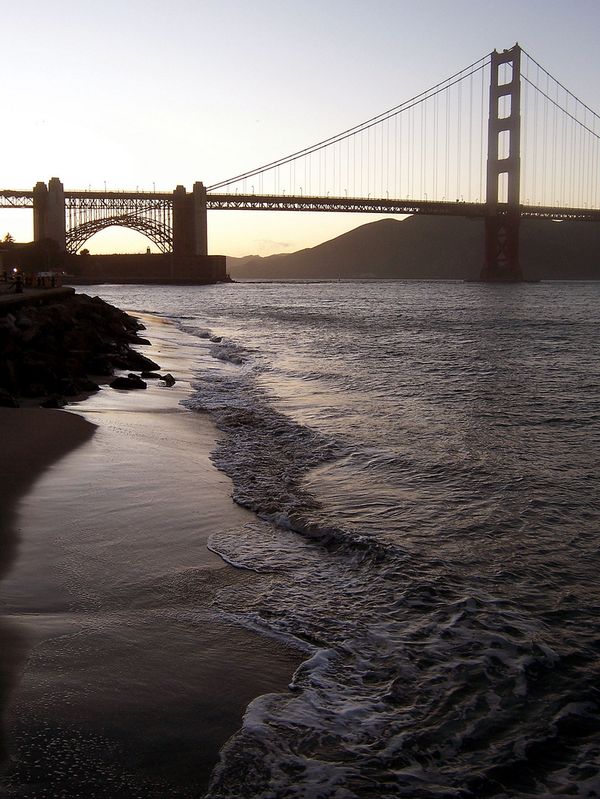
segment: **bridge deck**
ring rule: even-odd
[[[479,202],[474,202],[400,198],[345,197],[288,195],[272,195],[217,193],[208,193],[207,198],[207,210],[255,210],[299,212],[373,213],[382,214],[452,216],[479,218],[509,213],[508,204],[500,203],[495,208]],[[148,208],[158,205],[167,206],[173,202],[173,193],[162,192],[73,190],[64,192],[66,206],[84,201],[87,206],[100,205],[105,209],[112,208],[116,211],[122,211],[125,203],[135,201],[135,209],[141,212],[146,204]],[[522,218],[541,218],[561,220],[600,221],[600,209],[586,208],[569,208],[557,206],[523,205],[518,208]],[[33,208],[33,191],[5,189],[0,191],[0,208]]]
[[[207,209],[212,210],[248,210],[377,213],[436,215],[480,218],[510,213],[509,205],[500,202],[495,208],[482,203],[461,201],[441,201],[410,199],[339,197],[317,197],[290,195],[222,194],[210,193],[207,196]],[[527,218],[570,219],[585,221],[600,221],[600,209],[521,205],[519,209],[520,216]]]

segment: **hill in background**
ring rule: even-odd
[[[362,278],[391,279],[477,279],[481,270],[484,254],[484,221],[455,217],[412,216],[402,220],[391,218],[366,224],[322,244],[293,253],[265,257],[255,256],[227,259],[229,273],[233,279],[358,279]],[[600,224],[568,221],[558,223],[545,220],[521,220],[521,264],[526,279],[600,279]]]

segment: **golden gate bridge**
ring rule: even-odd
[[[447,215],[480,218],[485,221],[485,252],[482,256],[482,280],[522,280],[519,258],[519,223],[522,218],[535,217],[559,220],[600,221],[600,117],[517,44],[512,49],[490,53],[431,88],[362,123],[287,156],[207,186],[197,181],[190,193],[181,185],[172,192],[66,191],[58,178],[39,183],[30,191],[0,190],[0,207],[33,208],[35,239],[52,238],[64,251],[75,254],[92,235],[111,225],[129,227],[147,236],[162,252],[181,257],[207,257],[207,211],[212,210],[254,210]]]

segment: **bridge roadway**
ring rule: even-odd
[[[333,212],[343,212],[414,215],[454,216],[480,218],[508,213],[508,205],[500,202],[496,208],[489,208],[485,203],[467,202],[459,200],[451,201],[416,200],[406,199],[341,197],[316,197],[297,195],[216,194],[211,193],[207,195],[207,210],[249,210]],[[562,220],[600,221],[600,209],[578,208],[566,208],[547,206],[520,205],[520,216],[527,218],[542,218]]]
[[[207,193],[206,198],[206,210],[252,210],[300,212],[342,212],[411,215],[457,216],[475,218],[483,218],[508,213],[508,205],[500,202],[496,208],[489,207],[484,203],[461,201],[377,198],[288,195],[273,195],[217,193]],[[173,192],[165,192],[65,190],[64,195],[67,206],[69,200],[76,200],[90,206],[132,211],[132,204],[140,211],[160,205],[164,207],[173,201]],[[600,209],[533,205],[520,204],[519,209],[520,218],[541,218],[559,220],[600,221]],[[33,208],[34,191],[0,190],[0,208]]]

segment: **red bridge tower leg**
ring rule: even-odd
[[[512,49],[499,53],[494,51],[491,56],[491,76],[489,109],[486,210],[485,227],[485,264],[481,273],[481,281],[515,282],[523,279],[519,258],[520,185],[520,71],[521,49],[517,43]],[[500,65],[507,65],[503,73],[508,73],[506,82],[500,83]]]

